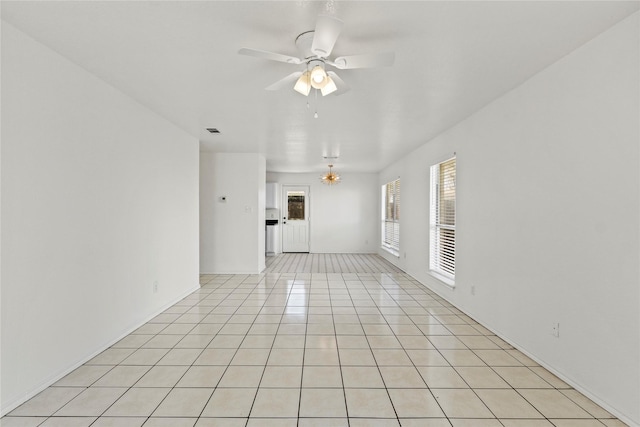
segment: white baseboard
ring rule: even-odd
[[[630,427],[640,427],[640,425],[618,410],[610,405],[594,394],[586,387],[567,376],[561,371],[537,357],[533,354],[526,350],[516,342],[507,337],[499,331],[482,322],[475,316],[466,312],[452,302],[443,294],[429,284],[417,280],[424,286],[433,292],[476,321],[481,325],[518,350],[576,390],[581,393],[608,412]]]
[[[183,293],[148,316],[138,323],[128,329],[116,338],[101,346],[96,350],[80,360],[74,363],[69,367],[48,377],[38,386],[21,397],[12,400],[0,409],[0,417],[4,416],[28,400],[32,398],[90,360],[128,335],[187,296],[200,289],[200,284]]]

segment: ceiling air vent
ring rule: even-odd
[[[220,134],[220,131],[216,128],[206,128],[206,130],[212,134]]]

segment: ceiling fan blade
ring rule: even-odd
[[[239,54],[256,57],[258,58],[277,61],[282,62],[294,64],[301,64],[302,62],[299,58],[277,53],[255,49],[247,48],[241,48],[238,52]]]
[[[332,71],[328,71],[327,73],[335,83],[337,87],[337,91],[333,93],[336,96],[340,95],[350,90],[350,88],[336,73]]]
[[[280,80],[265,88],[265,90],[271,90],[269,91],[279,90],[286,87],[292,87],[296,80],[304,73],[300,71],[299,72],[295,72],[287,76]]]
[[[311,48],[312,53],[322,58],[325,58],[329,56],[342,29],[344,24],[343,21],[333,17],[324,15],[320,15],[317,20],[315,30],[314,36]]]
[[[388,66],[393,65],[395,58],[395,52],[386,52],[388,53],[372,54],[367,54],[339,57],[332,62],[330,64],[339,69],[373,68]]]

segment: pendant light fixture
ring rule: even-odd
[[[337,174],[332,171],[333,166],[334,165],[330,164],[328,165],[329,169],[330,170],[321,177],[321,182],[330,186],[335,184],[339,184],[340,182],[340,175]]]

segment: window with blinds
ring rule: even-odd
[[[400,210],[400,178],[382,186],[382,230],[381,234],[382,238],[382,247],[397,255],[399,254]]]
[[[455,236],[456,214],[456,158],[454,157],[441,163],[432,166],[430,171],[431,181],[430,214],[430,270],[451,280],[455,279]]]

